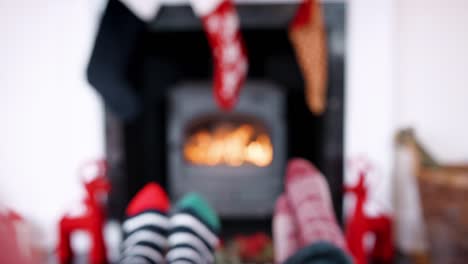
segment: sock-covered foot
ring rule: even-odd
[[[341,249],[346,250],[345,242],[343,234],[338,225],[333,210],[329,188],[325,178],[309,161],[302,159],[293,159],[288,163],[286,181],[286,195],[293,212],[298,225],[300,242],[302,247],[318,242],[328,242]]]
[[[193,193],[185,196],[177,205],[170,219],[171,228],[168,240],[169,244],[169,250],[166,256],[167,263],[171,264],[184,263],[190,263],[203,264],[214,263],[214,252],[219,242],[217,234],[220,230],[220,222],[215,212],[202,197]]]
[[[273,233],[274,241],[275,263],[282,263],[300,249],[298,238],[298,232],[295,220],[293,214],[292,210],[289,205],[286,197],[283,193],[276,202],[275,211],[273,219]]]
[[[149,183],[135,195],[129,204],[126,211],[127,217],[123,224],[124,238],[122,245],[123,251],[120,263],[125,264],[149,263],[154,264],[164,263],[164,255],[167,249],[167,236],[169,228],[169,221],[167,215],[170,205],[168,197],[162,188],[158,185],[153,183]]]

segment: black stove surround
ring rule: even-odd
[[[170,144],[169,95],[178,84],[189,81],[210,82],[212,69],[209,47],[200,23],[189,6],[173,6],[162,8],[154,21],[140,37],[138,51],[134,55],[128,75],[142,101],[143,111],[134,121],[124,122],[116,118],[110,111],[106,111],[106,150],[109,163],[109,174],[113,189],[110,196],[109,205],[111,217],[121,219],[128,201],[146,182],[155,181],[167,188],[171,192],[169,161]],[[295,11],[297,5],[291,4],[257,5],[238,5],[241,22],[241,28],[246,42],[250,65],[248,80],[262,80],[273,84],[284,96],[284,127],[284,147],[279,147],[275,155],[283,156],[285,160],[291,157],[302,157],[314,162],[327,178],[330,185],[336,214],[340,219],[342,207],[344,107],[345,23],[345,3],[324,3],[324,8],[328,37],[329,76],[328,81],[328,108],[322,116],[314,116],[307,108],[304,97],[303,81],[287,36],[287,26]],[[222,212],[224,229],[225,234],[254,231],[270,231],[271,208],[256,214]],[[284,172],[284,164],[276,167],[273,173],[281,176]],[[211,96],[211,85],[205,85],[206,93]],[[243,91],[247,94],[251,88],[247,85]],[[275,195],[282,189],[271,191]],[[172,190],[174,198],[180,196]],[[270,196],[268,204],[275,202]],[[276,183],[272,183],[273,188],[277,188]]]

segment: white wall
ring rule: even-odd
[[[397,0],[397,9],[396,38],[397,42],[396,57],[396,85],[397,89],[396,112],[396,122],[398,127],[412,126],[416,129],[416,133],[434,156],[444,162],[468,162],[468,124],[466,116],[468,112],[468,0]]]
[[[394,118],[393,114],[394,86],[393,70],[394,62],[394,25],[395,17],[393,0],[355,0],[348,1],[347,56],[346,74],[345,145],[346,158],[367,157],[373,163],[377,170],[374,177],[370,180],[374,188],[371,191],[371,196],[377,195],[376,199],[386,208],[390,208],[391,194],[390,184],[393,153],[393,144]],[[351,184],[357,180],[357,174],[348,173],[345,181]]]
[[[378,184],[377,199],[384,201],[390,197],[390,186],[393,161],[393,137],[397,130],[409,126],[414,127],[420,139],[441,162],[468,162],[468,122],[464,121],[468,108],[468,39],[468,0],[449,0],[445,1],[431,0],[354,0],[349,2],[348,30],[347,93],[346,124],[346,157],[353,157],[363,155],[372,159],[380,169],[379,176],[372,180]],[[346,175],[348,183],[355,180]]]
[[[51,245],[55,237],[54,231],[56,222],[62,211],[70,201],[78,200],[80,192],[77,171],[81,162],[103,156],[103,126],[101,106],[92,90],[85,81],[84,72],[93,39],[99,1],[91,0],[58,0],[38,1],[17,0],[0,2],[0,202],[9,205],[40,226],[45,234],[46,244]]]

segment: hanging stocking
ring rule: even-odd
[[[192,0],[192,5],[196,14],[202,18],[203,26],[208,38],[212,51],[214,63],[214,96],[217,103],[223,110],[229,110],[233,108],[237,102],[240,91],[245,81],[247,72],[248,64],[244,43],[239,28],[239,19],[234,6],[231,0]]]
[[[138,47],[138,42],[145,30],[145,23],[138,18],[130,9],[118,0],[109,0],[100,23],[96,38],[87,69],[87,77],[89,82],[98,92],[101,96],[106,106],[118,117],[125,120],[130,120],[136,117],[141,111],[142,106],[139,95],[136,91],[134,83],[129,75],[129,66]]]
[[[320,114],[324,112],[326,105],[327,73],[327,51],[325,29],[321,7],[317,0],[305,0],[299,7],[295,17],[292,22],[289,29],[289,36],[296,54],[297,59],[305,81],[306,101],[311,111],[316,114]]]
[[[146,23],[152,20],[156,15],[160,6],[160,0],[109,0],[100,23],[95,42],[87,70],[87,75],[89,83],[98,91],[107,107],[116,115],[122,119],[127,120],[133,119],[142,111],[142,104],[140,96],[136,90],[134,78],[131,73],[135,71],[131,66],[139,47],[139,42],[146,29]]]

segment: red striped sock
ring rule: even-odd
[[[168,212],[170,207],[170,203],[166,193],[158,184],[153,183],[149,183],[140,190],[128,204],[126,212],[127,216],[132,216],[148,210],[157,210],[164,213]]]
[[[167,215],[170,205],[168,197],[162,188],[158,185],[154,183],[149,183],[138,192],[129,203],[126,211],[127,217],[123,223],[124,239],[122,243],[122,255],[119,263],[123,264],[146,263],[155,264],[164,262],[164,255],[168,246],[167,237],[170,224]]]
[[[286,197],[283,193],[276,202],[275,211],[273,221],[274,250],[275,254],[275,263],[282,263],[300,249],[299,243],[297,226],[294,218],[292,210],[289,205]]]
[[[293,159],[288,163],[286,181],[286,195],[295,217],[298,224],[300,244],[301,248],[316,242],[328,242],[340,248],[346,250],[344,236],[337,223],[333,210],[329,188],[324,177],[313,164],[306,160],[302,159]]]

